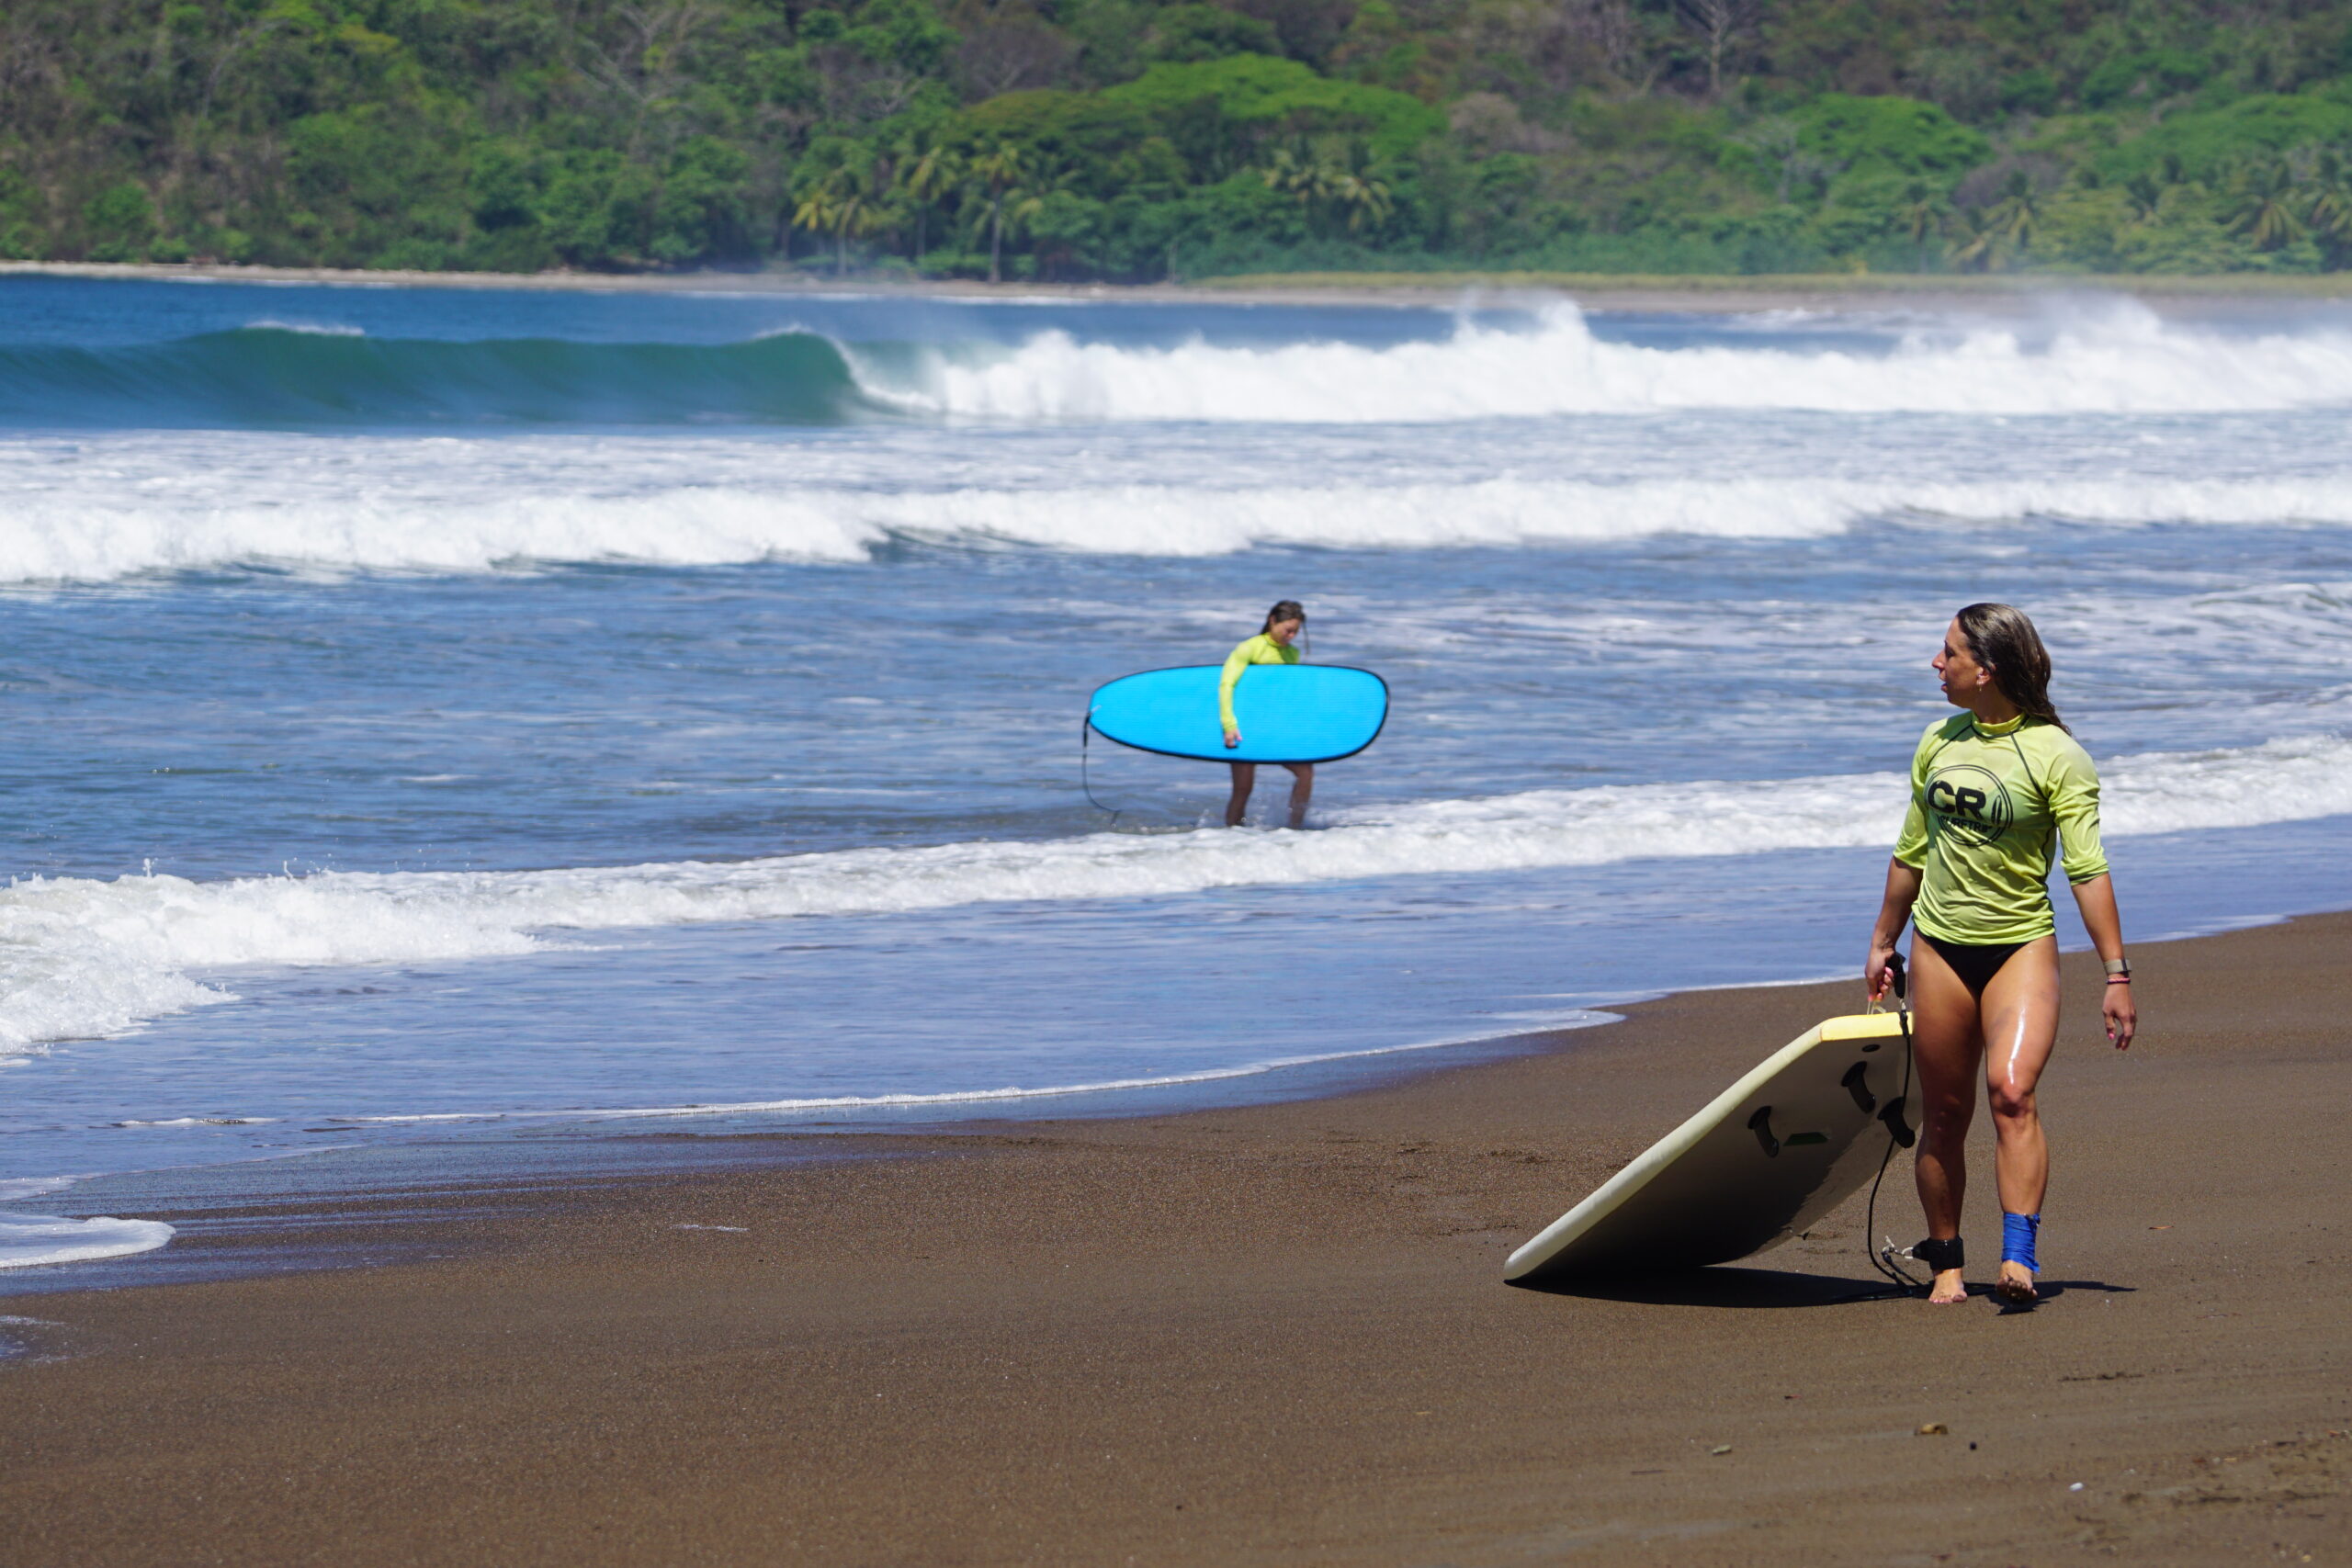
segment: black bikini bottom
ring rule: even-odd
[[[1932,948],[1954,972],[1975,998],[1981,1000],[1985,987],[2013,954],[2029,943],[2017,942],[1979,945],[1948,942],[1919,931],[1917,939]]]

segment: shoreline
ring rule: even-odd
[[[1413,309],[1451,309],[1468,296],[1566,297],[1593,310],[1727,314],[1892,308],[2029,314],[2054,298],[2127,297],[2162,313],[2189,316],[2352,301],[2352,275],[1912,275],[1892,274],[1709,276],[1581,274],[1527,271],[1248,275],[1176,284],[1071,284],[824,277],[799,272],[699,272],[673,274],[478,273],[143,263],[0,262],[0,278],[31,276],[202,283],[562,292],[891,298],[1009,303],[1030,302],[1340,306]]]
[[[2045,1094],[2057,1158],[2044,1307],[2026,1315],[1871,1297],[1856,1203],[1776,1252],[1701,1273],[1542,1292],[1502,1287],[1500,1258],[1754,1061],[1826,1014],[1854,1010],[1852,982],[1679,993],[1541,1050],[1317,1100],[1092,1121],[1048,1119],[887,1138],[896,1156],[389,1196],[435,1252],[374,1267],[37,1297],[6,1333],[36,1351],[0,1364],[0,1506],[27,1560],[53,1564],[189,1562],[189,1543],[240,1563],[404,1561],[1518,1563],[1596,1554],[1623,1563],[1883,1562],[1900,1540],[1922,1561],[2205,1562],[2328,1551],[2352,1526],[2352,1339],[2339,1305],[2351,1279],[2337,1109],[2351,1083],[2352,912],[2136,947],[2149,1033],[2123,1058],[2097,1043],[2090,955],[2064,955],[2070,1020]],[[1965,1230],[1989,1279],[1994,1205],[1983,1164]],[[1907,1183],[1892,1176],[1879,1221],[1902,1239],[1918,1224]],[[824,1134],[755,1139],[780,1157]]]
[[[1574,1052],[1588,1035],[1624,1024],[1630,1010],[1679,998],[1837,987],[1837,976],[1815,976],[1636,987],[1589,995],[1567,1014],[1541,1027],[1306,1055],[1167,1078],[792,1105],[750,1104],[419,1114],[419,1131],[408,1137],[89,1171],[80,1176],[13,1179],[59,1184],[0,1204],[0,1209],[35,1220],[193,1213],[197,1228],[159,1247],[58,1264],[0,1266],[0,1307],[9,1299],[82,1290],[116,1290],[368,1264],[370,1257],[278,1240],[241,1227],[239,1246],[190,1261],[187,1242],[216,1229],[220,1213],[261,1213],[291,1197],[366,1208],[420,1181],[437,1190],[499,1189],[513,1180],[556,1182],[588,1188],[636,1176],[661,1178],[761,1158],[713,1153],[723,1145],[807,1147],[780,1160],[885,1157],[907,1141],[985,1136],[1003,1128],[1180,1118],[1346,1099],[1407,1088],[1419,1079],[1530,1055]],[[2220,918],[2175,927],[2135,946],[2169,944],[2336,915],[2352,919],[2352,903],[2335,901],[2257,916]]]
[[[668,1108],[605,1112],[483,1112],[474,1122],[401,1139],[103,1171],[63,1179],[56,1189],[0,1203],[0,1211],[41,1218],[80,1218],[86,1211],[159,1218],[183,1227],[164,1247],[72,1262],[0,1267],[0,1319],[9,1302],[77,1291],[121,1291],[359,1266],[416,1251],[398,1239],[377,1247],[378,1214],[398,1212],[414,1191],[498,1192],[521,1184],[596,1189],[635,1179],[667,1179],[722,1168],[890,1157],[935,1143],[1028,1129],[1199,1116],[1340,1099],[1402,1087],[1420,1077],[1532,1055],[1574,1050],[1578,1038],[1623,1021],[1622,1010],[1658,1000],[1667,993],[1648,989],[1589,1008],[1589,1019],[1533,1031],[1317,1056],[1241,1070],[1108,1088],[1080,1087],[784,1111],[741,1108]],[[248,1222],[290,1201],[307,1210],[303,1223],[283,1233]],[[320,1244],[310,1233],[348,1227],[370,1245]],[[1699,989],[1766,989],[1821,983],[1800,980]]]

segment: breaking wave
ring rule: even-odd
[[[268,429],[369,426],[668,425],[713,422],[822,425],[885,412],[861,389],[840,346],[819,333],[786,333],[730,344],[605,344],[544,339],[449,341],[371,338],[356,332],[267,322],[160,344],[101,348],[0,344],[0,426],[43,429],[217,428]]]
[[[1922,329],[1854,350],[1723,342],[1667,348],[1611,341],[1565,301],[1514,327],[1467,317],[1443,339],[1374,346],[1330,340],[1250,347],[1197,341],[1171,347],[1113,344],[1047,331],[1009,346],[981,342],[849,344],[794,329],[733,344],[591,343],[549,339],[455,341],[386,338],[271,321],[159,344],[107,347],[0,344],[0,425],[32,429],[647,426],[721,423],[821,426],[880,418],[999,423],[1238,422],[1284,423],[1437,423],[1510,417],[1729,410],[2013,414],[2286,411],[2352,403],[2352,334],[2332,330],[2235,335],[2169,323],[2128,302],[2086,308],[2046,333],[1992,326]]]
[[[1251,349],[1196,343],[1175,348],[1134,348],[1044,333],[1000,358],[933,361],[926,382],[911,394],[876,386],[875,393],[942,416],[1009,421],[1197,421],[1267,423],[1415,423],[1549,415],[1738,410],[2015,414],[2287,410],[2352,402],[2352,333],[2327,332],[2233,336],[2167,324],[2143,308],[2118,302],[2090,310],[2041,340],[2011,328],[1910,333],[1883,353],[1743,345],[1644,346],[1601,339],[1573,304],[1548,308],[1530,331],[1465,321],[1444,341],[1372,348],[1329,341]]]
[[[1025,547],[1077,553],[1204,557],[1269,546],[1394,548],[1608,543],[1665,535],[1783,540],[1833,536],[1875,521],[1934,520],[1988,525],[2042,519],[2097,525],[2352,524],[2352,474],[2324,473],[2274,479],[2058,479],[1965,482],[1763,479],[1609,481],[1497,479],[1464,483],[1228,488],[1165,484],[1100,485],[1052,490],[976,488],[919,491],[730,484],[659,488],[624,494],[563,494],[526,489],[499,499],[454,499],[378,485],[284,502],[236,502],[122,487],[103,499],[24,492],[0,521],[0,582],[108,581],[145,574],[243,568],[472,573],[532,563],[620,562],[701,567],[772,560],[861,561],[897,541]]]
[[[1544,791],[1345,811],[1317,833],[1203,831],[1164,835],[1096,834],[1048,841],[974,841],[915,849],[865,849],[721,863],[694,862],[519,873],[330,874],[200,883],[170,876],[24,880],[0,892],[0,1051],[119,1032],[148,1018],[224,998],[193,975],[243,966],[371,965],[529,953],[558,932],[933,909],[987,902],[1133,899],[1227,887],[1586,865],[1651,857],[1732,856],[1782,850],[1891,843],[1904,798],[1900,775],[1873,773],[1757,783],[1695,782]],[[2107,830],[2120,836],[2300,820],[2352,812],[2352,739],[2310,736],[2234,750],[2134,755],[2104,763]]]

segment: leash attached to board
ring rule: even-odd
[[[1089,746],[1092,731],[1091,712],[1081,721],[1081,787],[1089,801],[1096,809],[1107,812],[1111,816],[1110,829],[1115,829],[1116,821],[1122,811],[1105,806],[1092,795],[1089,772]]]
[[[1896,1147],[1909,1147],[1916,1142],[1917,1134],[1902,1121],[1902,1111],[1908,1104],[1914,1075],[1915,1053],[1905,961],[1900,952],[1892,952],[1888,963],[1889,987],[1895,1000],[1905,1051],[1903,1092],[1883,1115],[1890,1138],[1872,1184],[1866,1209],[1864,1245],[1873,1267],[1904,1294],[1927,1290],[1933,1281],[1917,1281],[1901,1264],[1915,1258],[1917,1248],[1898,1248],[1889,1236],[1872,1252],[1870,1239],[1876,1235],[1875,1206],[1881,1184]]]

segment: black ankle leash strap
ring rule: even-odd
[[[1917,1258],[1939,1269],[1961,1267],[1961,1242],[1956,1238],[1946,1242],[1924,1241],[1910,1248],[1898,1249],[1889,1236],[1873,1250],[1871,1238],[1876,1235],[1875,1206],[1885,1172],[1897,1147],[1908,1147],[1916,1141],[1916,1134],[1903,1122],[1902,1112],[1907,1107],[1914,1076],[1915,1055],[1905,961],[1899,952],[1890,954],[1888,968],[1891,990],[1895,1000],[1904,1047],[1904,1077],[1902,1092],[1881,1117],[1890,1135],[1866,1205],[1864,1248],[1873,1267],[1889,1280],[1896,1292],[1906,1294],[1926,1291],[1931,1282],[1917,1280],[1900,1266],[1903,1259]],[[1950,1263],[1937,1262],[1947,1247]]]

